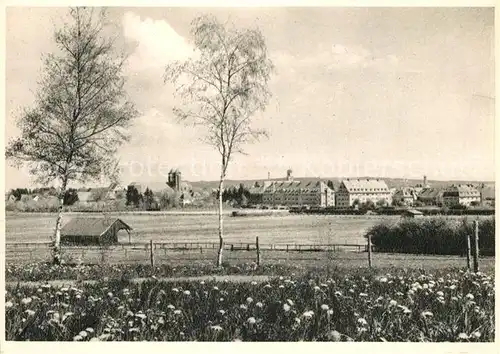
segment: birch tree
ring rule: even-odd
[[[218,226],[219,246],[217,258],[217,266],[221,266],[224,243],[223,230],[223,198],[224,184],[229,164],[237,153],[243,153],[244,145],[255,141],[268,134],[263,130],[254,128],[253,119],[258,111],[264,111],[271,96],[268,85],[274,67],[269,57],[264,37],[258,29],[238,29],[234,27],[228,28],[211,16],[200,16],[192,22],[191,34],[194,39],[195,55],[184,61],[177,61],[167,65],[164,78],[166,82],[173,83],[182,106],[173,108],[174,113],[180,120],[189,122],[204,128],[204,141],[216,149],[220,156],[220,173],[218,194]]]
[[[23,109],[23,113],[17,117],[17,125],[20,130],[20,135],[10,141],[6,149],[6,158],[18,167],[25,165],[38,183],[48,184],[55,181],[59,181],[59,206],[53,238],[53,258],[55,263],[60,263],[60,236],[64,196],[70,181],[86,182],[90,180],[97,180],[104,174],[116,173],[117,161],[115,157],[118,147],[129,138],[127,134],[127,127],[138,114],[133,104],[128,100],[124,88],[125,79],[122,73],[126,56],[115,51],[115,39],[106,36],[103,31],[106,25],[106,11],[79,7],[70,9],[70,22],[55,30],[54,37],[58,51],[44,56],[44,65],[33,105]]]

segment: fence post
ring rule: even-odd
[[[371,269],[372,266],[372,247],[371,236],[369,232],[368,237],[368,264]]]
[[[256,239],[256,243],[257,259],[257,266],[260,266],[261,260],[260,248],[259,243],[259,239],[257,235]]]
[[[474,222],[474,255],[473,259],[474,267],[474,271],[476,274],[479,270],[479,227],[478,222],[476,219]]]
[[[150,260],[151,266],[153,269],[154,265],[154,253],[153,246],[154,248],[153,240],[150,240]]]
[[[466,245],[467,249],[466,250],[467,264],[467,268],[470,272],[471,268],[471,235],[467,233],[465,236],[466,236]]]

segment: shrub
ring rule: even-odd
[[[458,255],[464,255],[466,250],[466,235],[474,235],[473,223],[465,219],[459,220],[448,219],[441,217],[433,217],[422,219],[402,219],[400,222],[393,224],[382,223],[374,226],[368,231],[365,237],[371,236],[372,243],[377,251],[388,252],[423,254]],[[479,225],[479,238],[480,254],[485,255],[494,255],[495,241],[495,222],[494,218],[480,220]]]

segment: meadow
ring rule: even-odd
[[[494,342],[494,276],[482,272],[475,274],[456,269],[444,269],[433,272],[397,269],[385,271],[364,269],[343,271],[338,269],[324,268],[309,274],[289,274],[260,282],[237,283],[226,281],[178,281],[168,282],[151,279],[138,283],[121,280],[101,280],[92,284],[64,285],[39,284],[35,286],[7,286],[5,297],[5,335],[7,340],[30,341],[282,341],[339,341]]]
[[[382,220],[397,220],[398,217],[372,217],[366,216],[348,217],[328,215],[285,215],[287,216],[225,217],[225,238],[227,242],[255,242],[255,236],[259,237],[261,243],[275,244],[284,243],[338,243],[365,244],[364,234],[370,228]],[[133,228],[131,242],[148,242],[152,240],[156,242],[217,242],[217,233],[218,221],[216,215],[190,215],[113,213],[108,216],[120,218]],[[6,218],[6,242],[49,242],[55,223],[55,214],[7,213]],[[128,235],[124,231],[120,233],[120,242],[128,242]],[[64,214],[63,219],[63,224],[71,218],[76,214]],[[101,213],[85,213],[84,216],[95,217],[102,217]]]

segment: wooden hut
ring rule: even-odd
[[[129,239],[132,228],[120,219],[116,218],[94,218],[83,217],[79,218],[74,218],[61,228],[61,244],[86,245],[108,245],[118,243],[118,232],[121,230],[126,230],[129,234]]]

